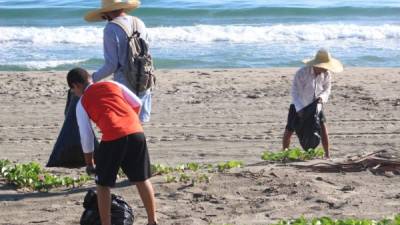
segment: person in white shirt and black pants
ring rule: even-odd
[[[331,73],[338,73],[343,71],[343,66],[339,61],[331,57],[327,50],[321,49],[317,53],[314,59],[310,60],[304,60],[305,66],[298,70],[294,78],[291,92],[292,98],[292,103],[289,108],[288,119],[283,138],[283,149],[289,148],[291,137],[295,129],[296,123],[302,117],[303,109],[310,104],[317,100],[322,104],[327,103],[331,90]],[[326,119],[322,111],[320,114],[322,144],[325,152],[325,158],[330,158],[329,147],[329,143],[328,130],[326,124]]]

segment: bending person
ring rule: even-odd
[[[90,76],[86,70],[80,68],[76,68],[68,72],[67,79],[68,85],[75,95],[80,97],[76,110],[77,118],[87,170],[95,172],[95,180],[97,187],[98,206],[102,225],[111,225],[111,200],[110,187],[114,187],[119,167],[126,174],[130,181],[136,185],[148,216],[148,225],[158,224],[155,215],[156,207],[153,187],[149,179],[151,176],[150,161],[145,136],[138,116],[141,106],[141,102],[139,98],[127,88],[121,84],[111,81],[100,82],[92,84],[89,79]],[[93,142],[94,137],[90,121],[91,120],[96,124],[102,133],[102,139],[99,148],[93,153],[94,149]]]
[[[328,51],[320,49],[313,60],[305,60],[303,61],[306,65],[297,71],[293,81],[291,94],[292,96],[292,102],[289,108],[287,123],[283,137],[282,148],[285,149],[289,148],[291,137],[295,129],[296,125],[300,120],[303,114],[303,109],[316,100],[325,105],[328,101],[331,90],[331,73],[338,73],[343,71],[343,66],[339,61],[331,57]],[[329,147],[329,143],[328,130],[324,113],[322,110],[320,114],[321,134],[322,144],[324,149],[326,158],[330,158]]]

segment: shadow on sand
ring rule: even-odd
[[[81,193],[86,192],[91,189],[95,189],[94,185],[89,187],[85,186],[86,187],[80,187],[65,189],[63,190],[59,189],[51,190],[48,192],[26,192],[16,193],[16,189],[14,185],[6,184],[1,184],[0,187],[0,192],[14,192],[5,194],[0,193],[0,202],[5,201],[17,201],[25,199],[34,198],[44,198],[57,196],[77,194]],[[127,187],[134,184],[130,183],[127,179],[119,182],[118,181],[114,188],[120,188]]]

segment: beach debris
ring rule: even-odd
[[[267,195],[265,196],[273,196],[278,195],[279,192],[278,191],[275,187],[269,187],[267,188],[261,192],[265,194]]]
[[[200,100],[191,100],[186,102],[188,103],[186,104],[200,104],[203,102]]]
[[[176,88],[173,90],[167,90],[165,94],[176,94],[180,92],[180,89]]]
[[[48,220],[32,220],[34,221],[30,221],[29,223],[35,224],[46,223],[50,221]]]
[[[347,192],[355,190],[355,187],[354,187],[350,185],[346,185],[340,189],[340,191]]]
[[[293,166],[298,168],[305,169],[309,169],[313,171],[320,172],[354,172],[369,171],[375,175],[384,175],[387,173],[391,173],[395,175],[400,175],[400,159],[393,158],[392,156],[387,156],[385,150],[381,150],[359,157],[355,158],[353,157],[344,162],[322,162],[309,165],[293,164]]]
[[[255,94],[249,94],[245,97],[252,99],[256,99],[261,97],[261,95]]]
[[[220,202],[215,195],[206,193],[193,193],[193,200],[196,202],[208,202],[212,203],[217,204]]]
[[[335,185],[335,183],[328,180],[324,179],[321,177],[316,177],[316,180],[319,181],[324,182],[328,184]]]
[[[339,209],[343,207],[347,204],[348,204],[348,201],[342,201],[335,199],[329,199],[331,200],[325,199],[316,199],[315,202],[321,204],[327,204],[327,206],[331,209]]]
[[[205,72],[201,72],[199,73],[198,74],[198,75],[203,76],[208,76],[212,74]]]
[[[393,104],[393,106],[400,106],[400,99],[396,99]]]

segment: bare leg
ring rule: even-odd
[[[98,206],[101,222],[102,225],[111,225],[111,198],[110,189],[109,187],[97,185],[97,194]]]
[[[325,123],[321,123],[321,136],[323,148],[325,152],[325,158],[330,158],[329,147],[329,139],[327,125],[326,127]]]
[[[284,150],[288,148],[289,148],[290,144],[290,140],[293,133],[294,132],[287,130],[289,129],[285,129],[285,131],[283,137],[282,146],[282,150]]]
[[[152,225],[157,223],[156,214],[156,206],[154,194],[154,191],[151,183],[150,180],[146,180],[142,182],[137,182],[135,183],[142,201],[146,210],[148,218],[148,224]]]

